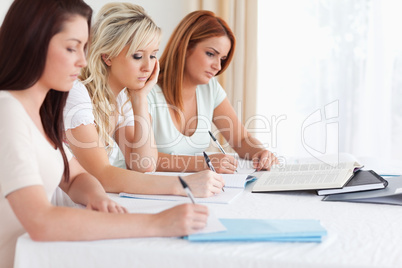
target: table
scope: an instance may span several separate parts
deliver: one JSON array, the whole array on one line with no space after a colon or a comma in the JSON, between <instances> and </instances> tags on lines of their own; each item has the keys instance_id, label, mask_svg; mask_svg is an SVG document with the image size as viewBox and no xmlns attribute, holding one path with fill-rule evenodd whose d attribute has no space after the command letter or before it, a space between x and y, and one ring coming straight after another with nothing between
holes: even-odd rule
<instances>
[{"instance_id":1,"label":"table","mask_svg":"<svg viewBox=\"0 0 402 268\"><path fill-rule=\"evenodd\" d=\"M320 243L299 243L245 242L196 243L178 238L147 238L106 240L86 242L33 242L26 233L17 240L15 268L31 267L179 267L299 267L402 267L402 210L401 206L321 201L322 197L316 195L315 191L306 191L256 194L251 192L252 182L239 197L229 204L208 204L209 209L220 218L304 219L318 219L327 230L329 235ZM132 212L157 212L175 205L179 202L120 198L115 194L110 194L111 198L123 204ZM67 198L63 197L58 200L61 205L75 205Z\"/></svg>"}]
</instances>

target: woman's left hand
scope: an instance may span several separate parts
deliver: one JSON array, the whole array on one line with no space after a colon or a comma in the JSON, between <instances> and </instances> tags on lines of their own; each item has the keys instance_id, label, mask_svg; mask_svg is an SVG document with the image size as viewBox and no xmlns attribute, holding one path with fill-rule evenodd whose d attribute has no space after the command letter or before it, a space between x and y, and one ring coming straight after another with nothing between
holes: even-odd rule
<instances>
[{"instance_id":1,"label":"woman's left hand","mask_svg":"<svg viewBox=\"0 0 402 268\"><path fill-rule=\"evenodd\" d=\"M271 152L265 149L262 150L256 153L252 156L253 166L257 171L264 170L270 170L271 166L277 164L279 164L279 162L275 155Z\"/></svg>"},{"instance_id":2,"label":"woman's left hand","mask_svg":"<svg viewBox=\"0 0 402 268\"><path fill-rule=\"evenodd\" d=\"M86 207L88 209L102 212L113 213L128 213L128 210L124 207L117 203L112 200L105 194L106 195L97 195L90 198L89 197L88 203Z\"/></svg>"},{"instance_id":3,"label":"woman's left hand","mask_svg":"<svg viewBox=\"0 0 402 268\"><path fill-rule=\"evenodd\" d=\"M150 76L146 82L143 88L137 89L128 89L129 93L133 95L139 96L141 95L145 97L146 97L151 90L156 84L158 80L159 70L160 72L159 62L157 59L155 62L155 65L152 72Z\"/></svg>"}]
</instances>

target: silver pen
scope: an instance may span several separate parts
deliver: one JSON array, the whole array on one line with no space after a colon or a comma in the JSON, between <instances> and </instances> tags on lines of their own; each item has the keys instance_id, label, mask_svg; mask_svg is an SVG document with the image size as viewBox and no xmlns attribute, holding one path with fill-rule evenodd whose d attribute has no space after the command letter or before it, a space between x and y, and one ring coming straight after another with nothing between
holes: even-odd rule
<instances>
[{"instance_id":1,"label":"silver pen","mask_svg":"<svg viewBox=\"0 0 402 268\"><path fill-rule=\"evenodd\" d=\"M211 171L216 172L208 156L205 152L205 150L203 153L206 164L207 164Z\"/></svg>"},{"instance_id":2,"label":"silver pen","mask_svg":"<svg viewBox=\"0 0 402 268\"><path fill-rule=\"evenodd\" d=\"M227 154L226 153L223 148L212 133L213 132L209 131L208 130L209 134L215 143L223 154ZM238 172L236 167L235 172Z\"/></svg>"},{"instance_id":3,"label":"silver pen","mask_svg":"<svg viewBox=\"0 0 402 268\"><path fill-rule=\"evenodd\" d=\"M209 134L215 143L223 154L227 154L226 153L223 148L212 133L213 132L209 131L208 130Z\"/></svg>"},{"instance_id":4,"label":"silver pen","mask_svg":"<svg viewBox=\"0 0 402 268\"><path fill-rule=\"evenodd\" d=\"M185 181L179 176L178 177L187 195L191 200L194 205L195 203L195 201L191 191L189 187Z\"/></svg>"},{"instance_id":5,"label":"silver pen","mask_svg":"<svg viewBox=\"0 0 402 268\"><path fill-rule=\"evenodd\" d=\"M210 169L212 171L216 173L216 171L213 166L208 156L205 152L205 151L203 152L204 158L206 163ZM225 191L223 187L222 190L223 191Z\"/></svg>"}]
</instances>

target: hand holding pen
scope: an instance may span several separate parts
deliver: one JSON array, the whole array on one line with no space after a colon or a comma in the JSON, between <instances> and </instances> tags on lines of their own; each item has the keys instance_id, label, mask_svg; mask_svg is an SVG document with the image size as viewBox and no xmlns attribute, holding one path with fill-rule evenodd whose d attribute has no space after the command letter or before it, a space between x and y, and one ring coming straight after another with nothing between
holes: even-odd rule
<instances>
[{"instance_id":1,"label":"hand holding pen","mask_svg":"<svg viewBox=\"0 0 402 268\"><path fill-rule=\"evenodd\" d=\"M215 172L216 174L216 172L208 156L205 152L203 152L204 158L207 164L211 171ZM222 186L222 191L224 191L224 189Z\"/></svg>"},{"instance_id":2,"label":"hand holding pen","mask_svg":"<svg viewBox=\"0 0 402 268\"><path fill-rule=\"evenodd\" d=\"M207 165L210 169L211 171L216 172L208 156L205 152L203 152L204 158Z\"/></svg>"},{"instance_id":3,"label":"hand holding pen","mask_svg":"<svg viewBox=\"0 0 402 268\"><path fill-rule=\"evenodd\" d=\"M227 155L225 151L218 141L212 133L211 131L208 131L210 136L215 143L218 147L222 154L214 154L213 158L219 158L220 167L219 168L219 173L230 173L237 172L237 162L233 156L229 155ZM221 155L224 154L224 156Z\"/></svg>"},{"instance_id":4,"label":"hand holding pen","mask_svg":"<svg viewBox=\"0 0 402 268\"><path fill-rule=\"evenodd\" d=\"M185 191L187 195L191 200L193 204L195 204L195 200L193 195L190 189L185 181L184 181L180 176L178 177L181 183L183 188Z\"/></svg>"}]
</instances>

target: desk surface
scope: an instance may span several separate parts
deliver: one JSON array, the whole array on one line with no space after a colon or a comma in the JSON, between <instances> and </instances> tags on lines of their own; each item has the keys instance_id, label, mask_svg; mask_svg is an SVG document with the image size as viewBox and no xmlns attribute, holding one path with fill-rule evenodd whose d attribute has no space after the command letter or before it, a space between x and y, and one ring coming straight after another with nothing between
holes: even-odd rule
<instances>
[{"instance_id":1,"label":"desk surface","mask_svg":"<svg viewBox=\"0 0 402 268\"><path fill-rule=\"evenodd\" d=\"M328 232L322 243L274 243L268 242L238 243L194 243L178 238L150 238L110 240L87 242L34 242L25 234L18 239L15 267L119 267L128 266L133 267L275 267L402 267L402 211L400 206L335 202L324 202L312 191L260 194L251 193L252 184L249 184L241 196L229 204L208 204L209 209L220 218L254 218L277 219L319 219ZM130 209L130 212L156 212L179 203L170 201L140 200L120 198L116 195L110 196Z\"/></svg>"}]
</instances>

